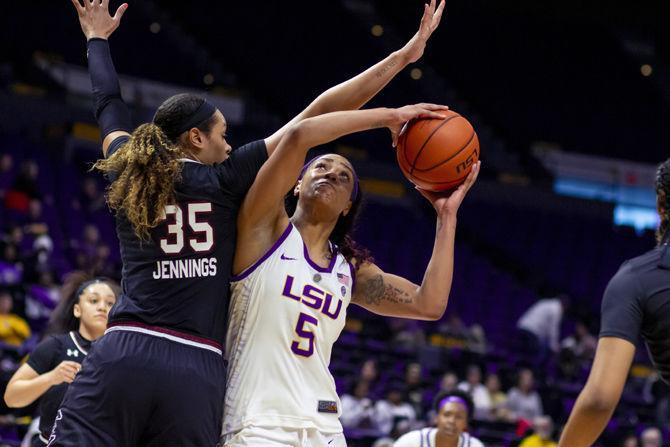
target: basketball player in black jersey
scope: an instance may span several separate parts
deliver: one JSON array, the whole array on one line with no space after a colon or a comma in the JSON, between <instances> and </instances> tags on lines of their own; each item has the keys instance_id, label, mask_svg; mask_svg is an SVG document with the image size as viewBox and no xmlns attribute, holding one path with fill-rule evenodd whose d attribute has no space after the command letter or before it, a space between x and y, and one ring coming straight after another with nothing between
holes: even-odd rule
<instances>
[{"instance_id":1,"label":"basketball player in black jersey","mask_svg":"<svg viewBox=\"0 0 670 447\"><path fill-rule=\"evenodd\" d=\"M657 232L657 247L638 257L626 261L611 280L605 291L602 307L600 338L592 368L586 384L577 401L560 440L559 447L580 447L591 446L602 432L613 413L621 396L635 353L636 345L641 337L646 343L652 362L664 381L670 384L670 249L670 158L658 167L656 179L657 206L660 216L660 226Z\"/></svg>"},{"instance_id":2,"label":"basketball player in black jersey","mask_svg":"<svg viewBox=\"0 0 670 447\"><path fill-rule=\"evenodd\" d=\"M158 108L152 123L142 125L132 132L128 109L123 103L107 40L119 24L128 4L121 5L113 17L108 14L108 0L72 0L88 43L88 58L95 103L95 113L102 131L104 159L95 165L109 176L108 203L115 212L123 265L123 291L111 314L108 332L95 346L86 359L81 373L70 387L57 416L49 446L215 446L220 436L225 368L220 354L226 328L230 272L236 235L237 211L258 170L278 143L290 125L305 118L333 111L360 108L386 85L401 69L422 56L427 40L438 24L445 3L427 5L419 31L404 47L356 77L324 92L293 120L271 136L232 151L225 139L227 124L223 114L202 98L186 94L169 98Z\"/></svg>"},{"instance_id":3,"label":"basketball player in black jersey","mask_svg":"<svg viewBox=\"0 0 670 447\"><path fill-rule=\"evenodd\" d=\"M80 274L72 274L62 288L62 299L52 314L49 329L50 334L36 348L29 357L26 363L17 370L8 383L4 397L8 406L15 408L27 406L40 398L39 415L39 435L33 439L32 445L42 447L47 444L55 417L66 390L78 372L92 342L102 336L106 328L109 311L116 301L115 289L104 279L89 279Z\"/></svg>"}]
</instances>

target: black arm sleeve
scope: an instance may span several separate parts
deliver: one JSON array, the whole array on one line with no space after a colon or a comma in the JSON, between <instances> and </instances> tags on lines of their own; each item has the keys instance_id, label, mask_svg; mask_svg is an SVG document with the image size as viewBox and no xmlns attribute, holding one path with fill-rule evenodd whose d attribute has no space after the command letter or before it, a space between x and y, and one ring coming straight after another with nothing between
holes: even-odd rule
<instances>
[{"instance_id":1,"label":"black arm sleeve","mask_svg":"<svg viewBox=\"0 0 670 447\"><path fill-rule=\"evenodd\" d=\"M256 175L263 164L268 158L266 146L264 140L258 140L243 146L235 150L227 160L217 166L219 181L222 188L232 192L235 197L239 199L243 199L255 179Z\"/></svg>"},{"instance_id":2,"label":"black arm sleeve","mask_svg":"<svg viewBox=\"0 0 670 447\"><path fill-rule=\"evenodd\" d=\"M637 277L634 272L628 265L624 264L611 280L606 288L601 308L601 326L600 337L617 337L637 344L640 335L643 318L642 297L642 291Z\"/></svg>"},{"instance_id":3,"label":"black arm sleeve","mask_svg":"<svg viewBox=\"0 0 670 447\"><path fill-rule=\"evenodd\" d=\"M122 99L118 77L112 60L108 41L100 38L94 38L89 40L87 44L88 52L88 63L92 86L92 91L94 99L94 115L100 126L103 138L112 132L121 130L131 132L132 124L128 108Z\"/></svg>"},{"instance_id":4,"label":"black arm sleeve","mask_svg":"<svg viewBox=\"0 0 670 447\"><path fill-rule=\"evenodd\" d=\"M39 343L39 344L29 357L27 364L40 375L52 370L53 368L57 366L55 363L58 358L62 345L60 341L57 337L51 336Z\"/></svg>"}]
</instances>

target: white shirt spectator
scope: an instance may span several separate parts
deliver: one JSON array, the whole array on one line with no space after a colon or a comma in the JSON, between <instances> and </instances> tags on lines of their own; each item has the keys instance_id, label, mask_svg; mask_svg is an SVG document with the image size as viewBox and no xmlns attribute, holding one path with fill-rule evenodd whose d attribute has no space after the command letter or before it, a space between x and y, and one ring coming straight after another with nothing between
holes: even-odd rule
<instances>
[{"instance_id":1,"label":"white shirt spectator","mask_svg":"<svg viewBox=\"0 0 670 447\"><path fill-rule=\"evenodd\" d=\"M390 434L393 428L394 419L405 419L410 426L416 421L416 414L414 409L409 403L405 402L395 405L386 400L381 400L376 403L375 408L375 422L378 429L385 434Z\"/></svg>"},{"instance_id":2,"label":"white shirt spectator","mask_svg":"<svg viewBox=\"0 0 670 447\"><path fill-rule=\"evenodd\" d=\"M348 394L344 394L341 398L342 412L340 420L344 428L357 428L361 423L367 419L373 422L374 414L374 409L372 401L368 398L356 398L355 396Z\"/></svg>"},{"instance_id":3,"label":"white shirt spectator","mask_svg":"<svg viewBox=\"0 0 670 447\"><path fill-rule=\"evenodd\" d=\"M436 447L436 435L438 430L435 428L427 428L410 432L402 436L395 442L394 447ZM462 433L459 438L458 447L484 447L484 445L481 441L467 433Z\"/></svg>"},{"instance_id":4,"label":"white shirt spectator","mask_svg":"<svg viewBox=\"0 0 670 447\"><path fill-rule=\"evenodd\" d=\"M536 335L541 343L549 345L552 350L557 352L560 346L559 344L560 326L563 313L563 307L560 299L555 298L553 299L544 299L540 300L532 306L522 315L517 324L518 328L528 331Z\"/></svg>"},{"instance_id":5,"label":"white shirt spectator","mask_svg":"<svg viewBox=\"0 0 670 447\"><path fill-rule=\"evenodd\" d=\"M535 418L543 415L543 409L541 400L539 394L535 391L525 394L515 387L509 391L507 405L509 409L513 414L517 418L531 421Z\"/></svg>"},{"instance_id":6,"label":"white shirt spectator","mask_svg":"<svg viewBox=\"0 0 670 447\"><path fill-rule=\"evenodd\" d=\"M462 381L456 388L467 393L471 396L475 408L474 415L475 419L484 419L489 413L492 407L492 403L489 392L483 384L479 384L473 385L466 381Z\"/></svg>"}]
</instances>

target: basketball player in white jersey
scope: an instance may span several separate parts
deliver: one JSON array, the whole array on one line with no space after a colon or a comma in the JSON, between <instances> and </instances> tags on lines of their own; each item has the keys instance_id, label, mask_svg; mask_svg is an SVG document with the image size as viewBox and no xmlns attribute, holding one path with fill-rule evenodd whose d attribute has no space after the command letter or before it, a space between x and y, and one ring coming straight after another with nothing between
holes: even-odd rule
<instances>
[{"instance_id":1,"label":"basketball player in white jersey","mask_svg":"<svg viewBox=\"0 0 670 447\"><path fill-rule=\"evenodd\" d=\"M422 104L398 109L377 109L331 113L308 119L291 126L273 154L261 169L242 206L238 219L238 232L226 353L229 364L224 417L223 439L226 446L263 445L308 446L346 446L339 419L340 405L333 379L328 369L332 347L344 326L347 306L353 302L381 315L430 320L439 319L446 309L453 271L453 256L457 210L480 170L477 163L463 185L449 196L421 191L437 210L437 229L433 253L421 285L382 271L348 237L360 200L357 177L351 164L343 157L333 154L318 157L303 167L304 156L309 149L347 134L372 128L389 127L395 139L404 123L418 117L440 118L445 106ZM297 199L295 211L289 218L284 202L284 195L291 190Z\"/></svg>"}]
</instances>

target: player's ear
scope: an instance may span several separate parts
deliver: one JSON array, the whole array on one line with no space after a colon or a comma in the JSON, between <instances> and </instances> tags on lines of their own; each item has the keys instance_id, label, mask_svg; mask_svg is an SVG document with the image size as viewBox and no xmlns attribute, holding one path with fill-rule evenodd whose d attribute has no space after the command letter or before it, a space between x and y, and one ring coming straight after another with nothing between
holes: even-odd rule
<instances>
[{"instance_id":1,"label":"player's ear","mask_svg":"<svg viewBox=\"0 0 670 447\"><path fill-rule=\"evenodd\" d=\"M347 216L351 209L353 205L353 202L351 201L349 201L345 209L341 213L343 217Z\"/></svg>"},{"instance_id":2,"label":"player's ear","mask_svg":"<svg viewBox=\"0 0 670 447\"><path fill-rule=\"evenodd\" d=\"M302 184L302 179L299 179L297 183L295 187L294 186L293 194L294 196L298 196L300 192L301 182Z\"/></svg>"},{"instance_id":3,"label":"player's ear","mask_svg":"<svg viewBox=\"0 0 670 447\"><path fill-rule=\"evenodd\" d=\"M204 138L203 132L198 128L194 127L188 131L188 138L190 145L191 145L199 149L203 148L205 143Z\"/></svg>"},{"instance_id":4,"label":"player's ear","mask_svg":"<svg viewBox=\"0 0 670 447\"><path fill-rule=\"evenodd\" d=\"M77 303L74 305L73 312L74 316L77 318L81 318L81 314L82 314L81 310L81 306Z\"/></svg>"}]
</instances>

